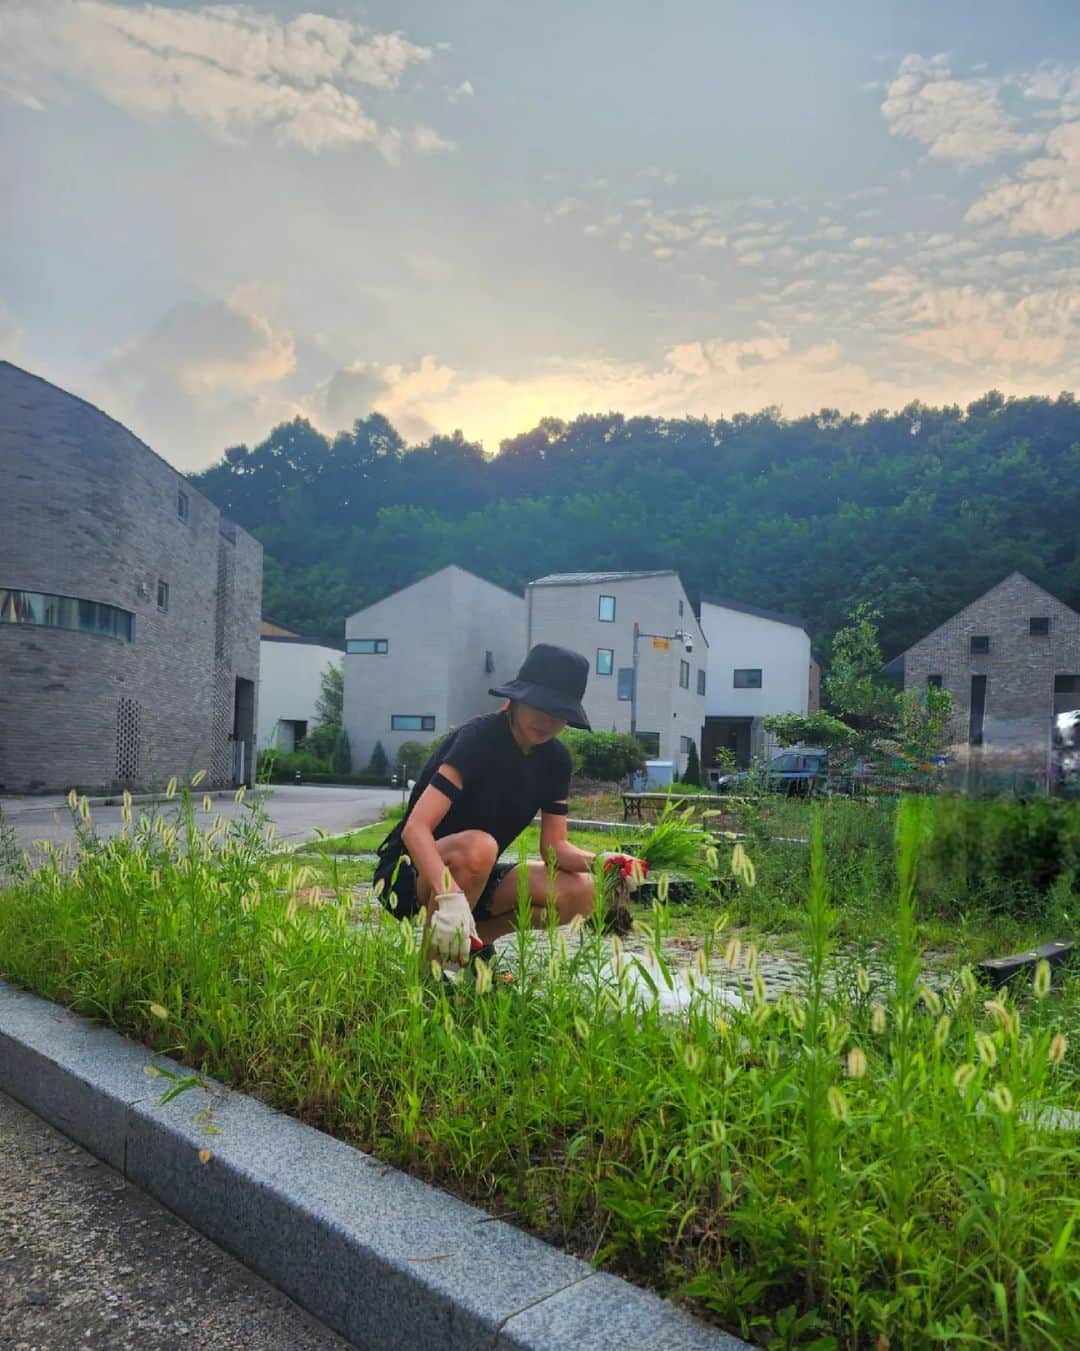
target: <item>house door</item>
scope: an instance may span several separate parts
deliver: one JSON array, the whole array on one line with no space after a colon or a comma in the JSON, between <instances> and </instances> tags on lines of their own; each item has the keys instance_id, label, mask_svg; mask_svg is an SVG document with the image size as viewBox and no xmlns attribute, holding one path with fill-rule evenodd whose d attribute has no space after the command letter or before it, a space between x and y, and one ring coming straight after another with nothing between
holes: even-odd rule
<instances>
[{"instance_id":1,"label":"house door","mask_svg":"<svg viewBox=\"0 0 1080 1351\"><path fill-rule=\"evenodd\" d=\"M253 765L255 689L253 681L237 677L235 683L233 739L233 780L235 785L251 786Z\"/></svg>"}]
</instances>

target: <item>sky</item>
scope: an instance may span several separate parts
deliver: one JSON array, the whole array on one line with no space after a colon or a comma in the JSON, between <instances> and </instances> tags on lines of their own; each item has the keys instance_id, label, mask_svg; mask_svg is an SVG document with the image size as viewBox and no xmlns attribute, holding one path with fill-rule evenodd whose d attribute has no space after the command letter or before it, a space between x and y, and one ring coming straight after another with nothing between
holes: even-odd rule
<instances>
[{"instance_id":1,"label":"sky","mask_svg":"<svg viewBox=\"0 0 1080 1351\"><path fill-rule=\"evenodd\" d=\"M790 417L824 408L864 413L920 401L965 404L988 390L1051 395L1080 386L1080 11L1077 0L666 0L418 0L200 5L93 0L0 0L0 354L109 411L181 469L200 469L297 414L332 434L377 409L412 442L457 429L490 449L544 417L590 412L719 417L778 405Z\"/></svg>"}]
</instances>

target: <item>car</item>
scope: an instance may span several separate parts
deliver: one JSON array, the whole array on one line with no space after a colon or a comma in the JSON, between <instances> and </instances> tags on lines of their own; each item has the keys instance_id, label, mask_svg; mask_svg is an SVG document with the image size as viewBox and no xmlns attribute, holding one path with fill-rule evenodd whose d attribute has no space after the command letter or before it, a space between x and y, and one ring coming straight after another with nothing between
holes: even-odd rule
<instances>
[{"instance_id":1,"label":"car","mask_svg":"<svg viewBox=\"0 0 1080 1351\"><path fill-rule=\"evenodd\" d=\"M828 752L818 748L790 748L775 755L761 768L727 773L711 772L710 777L716 790L722 793L738 791L753 781L761 781L767 789L792 796L809 794L820 790L832 781L828 766Z\"/></svg>"}]
</instances>

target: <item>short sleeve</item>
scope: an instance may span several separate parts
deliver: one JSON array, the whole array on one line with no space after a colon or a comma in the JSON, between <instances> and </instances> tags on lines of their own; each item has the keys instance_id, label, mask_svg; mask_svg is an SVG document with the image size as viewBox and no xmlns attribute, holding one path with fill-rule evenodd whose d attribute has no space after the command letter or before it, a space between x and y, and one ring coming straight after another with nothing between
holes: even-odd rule
<instances>
[{"instance_id":1,"label":"short sleeve","mask_svg":"<svg viewBox=\"0 0 1080 1351\"><path fill-rule=\"evenodd\" d=\"M541 811L558 811L560 815L566 811L565 805L568 799L572 764L571 752L562 741L552 741L551 764L540 807Z\"/></svg>"},{"instance_id":2,"label":"short sleeve","mask_svg":"<svg viewBox=\"0 0 1080 1351\"><path fill-rule=\"evenodd\" d=\"M489 725L485 719L478 719L461 727L442 750L438 758L440 764L450 764L460 773L464 787L471 787L490 764L492 759L492 751L489 735Z\"/></svg>"}]
</instances>

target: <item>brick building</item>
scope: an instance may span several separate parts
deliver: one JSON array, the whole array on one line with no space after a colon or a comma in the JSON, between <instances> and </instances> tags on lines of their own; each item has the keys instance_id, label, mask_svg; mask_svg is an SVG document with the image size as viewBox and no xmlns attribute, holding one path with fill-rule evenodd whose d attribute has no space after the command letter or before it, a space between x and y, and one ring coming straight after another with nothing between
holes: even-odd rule
<instances>
[{"instance_id":1,"label":"brick building","mask_svg":"<svg viewBox=\"0 0 1080 1351\"><path fill-rule=\"evenodd\" d=\"M0 362L0 793L153 787L204 768L208 786L250 781L253 770L262 568L262 545L230 522L178 472L114 420L82 400L7 362Z\"/></svg>"},{"instance_id":2,"label":"brick building","mask_svg":"<svg viewBox=\"0 0 1080 1351\"><path fill-rule=\"evenodd\" d=\"M1053 784L1056 776L1055 729L1063 715L1080 707L1080 614L1016 571L896 658L885 670L903 675L905 689L939 685L951 694L954 710L950 756L973 773L1009 771Z\"/></svg>"}]
</instances>

